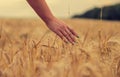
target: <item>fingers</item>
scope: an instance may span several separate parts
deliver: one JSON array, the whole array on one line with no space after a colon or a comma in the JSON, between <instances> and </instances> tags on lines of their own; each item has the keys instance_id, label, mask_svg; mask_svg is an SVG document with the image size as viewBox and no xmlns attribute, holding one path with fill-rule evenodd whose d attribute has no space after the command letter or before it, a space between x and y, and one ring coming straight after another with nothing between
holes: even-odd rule
<instances>
[{"instance_id":1,"label":"fingers","mask_svg":"<svg viewBox=\"0 0 120 77\"><path fill-rule=\"evenodd\" d=\"M73 35L77 37L78 38L79 38L78 34L72 29L68 27L67 27Z\"/></svg>"},{"instance_id":2,"label":"fingers","mask_svg":"<svg viewBox=\"0 0 120 77\"><path fill-rule=\"evenodd\" d=\"M68 35L72 40L74 42L76 42L75 39L74 35L72 34L68 28L65 28L65 30Z\"/></svg>"},{"instance_id":3,"label":"fingers","mask_svg":"<svg viewBox=\"0 0 120 77\"><path fill-rule=\"evenodd\" d=\"M73 41L65 31L61 31L61 32L68 41L72 44L74 44L74 42Z\"/></svg>"},{"instance_id":4,"label":"fingers","mask_svg":"<svg viewBox=\"0 0 120 77\"><path fill-rule=\"evenodd\" d=\"M59 31L58 30L57 35L66 43L68 43L66 39L65 39L63 34Z\"/></svg>"},{"instance_id":5,"label":"fingers","mask_svg":"<svg viewBox=\"0 0 120 77\"><path fill-rule=\"evenodd\" d=\"M65 42L68 43L67 41L69 41L72 45L73 43L73 46L76 41L74 36L76 36L78 38L80 37L76 34L78 33L74 33L76 32L74 31L70 28L69 27L65 27L60 29L58 29L60 30L56 32L59 37Z\"/></svg>"},{"instance_id":6,"label":"fingers","mask_svg":"<svg viewBox=\"0 0 120 77\"><path fill-rule=\"evenodd\" d=\"M69 30L69 29L66 28L68 27L63 27L65 28L60 29L60 31L65 38L72 44L74 45L75 41L75 39L73 35Z\"/></svg>"}]
</instances>

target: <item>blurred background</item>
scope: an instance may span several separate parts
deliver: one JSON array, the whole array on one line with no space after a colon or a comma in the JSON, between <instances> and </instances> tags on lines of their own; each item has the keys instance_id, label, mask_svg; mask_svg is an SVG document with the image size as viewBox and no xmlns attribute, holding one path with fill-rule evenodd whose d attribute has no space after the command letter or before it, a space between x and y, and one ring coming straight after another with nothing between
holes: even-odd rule
<instances>
[{"instance_id":1,"label":"blurred background","mask_svg":"<svg viewBox=\"0 0 120 77\"><path fill-rule=\"evenodd\" d=\"M48 4L51 10L56 17L63 18L92 18L96 19L100 18L100 13L101 9L100 9L102 6L103 10L103 17L102 17L103 19L114 20L120 20L120 0L46 0L46 1ZM38 16L36 14L28 4L26 1L27 0L10 0L12 1L5 0L1 0L0 3L0 18L38 18Z\"/></svg>"}]
</instances>

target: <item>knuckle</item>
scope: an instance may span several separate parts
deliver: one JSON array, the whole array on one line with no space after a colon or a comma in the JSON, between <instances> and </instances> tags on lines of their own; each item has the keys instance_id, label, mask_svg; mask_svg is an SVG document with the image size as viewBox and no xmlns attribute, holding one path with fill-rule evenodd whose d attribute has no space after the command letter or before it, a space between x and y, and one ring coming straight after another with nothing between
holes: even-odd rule
<instances>
[{"instance_id":1,"label":"knuckle","mask_svg":"<svg viewBox=\"0 0 120 77\"><path fill-rule=\"evenodd\" d=\"M61 35L57 32L54 32L59 36Z\"/></svg>"},{"instance_id":2,"label":"knuckle","mask_svg":"<svg viewBox=\"0 0 120 77\"><path fill-rule=\"evenodd\" d=\"M64 36L68 36L68 34L66 33L64 33Z\"/></svg>"},{"instance_id":3,"label":"knuckle","mask_svg":"<svg viewBox=\"0 0 120 77\"><path fill-rule=\"evenodd\" d=\"M73 34L70 33L69 36L72 37L73 37Z\"/></svg>"},{"instance_id":4,"label":"knuckle","mask_svg":"<svg viewBox=\"0 0 120 77\"><path fill-rule=\"evenodd\" d=\"M70 32L69 35L70 36L72 37L72 34Z\"/></svg>"},{"instance_id":5,"label":"knuckle","mask_svg":"<svg viewBox=\"0 0 120 77\"><path fill-rule=\"evenodd\" d=\"M68 40L71 41L70 37L67 37Z\"/></svg>"}]
</instances>

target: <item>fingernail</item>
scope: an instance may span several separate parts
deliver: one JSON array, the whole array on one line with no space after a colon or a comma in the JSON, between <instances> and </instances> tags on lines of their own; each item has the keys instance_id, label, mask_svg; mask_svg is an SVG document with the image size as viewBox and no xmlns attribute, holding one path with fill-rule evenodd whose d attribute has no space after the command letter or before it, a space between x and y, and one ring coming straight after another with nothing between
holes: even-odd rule
<instances>
[{"instance_id":1,"label":"fingernail","mask_svg":"<svg viewBox=\"0 0 120 77\"><path fill-rule=\"evenodd\" d=\"M79 36L76 37L79 38Z\"/></svg>"},{"instance_id":2,"label":"fingernail","mask_svg":"<svg viewBox=\"0 0 120 77\"><path fill-rule=\"evenodd\" d=\"M71 44L74 45L76 43L74 42Z\"/></svg>"},{"instance_id":3,"label":"fingernail","mask_svg":"<svg viewBox=\"0 0 120 77\"><path fill-rule=\"evenodd\" d=\"M68 44L68 42L65 43Z\"/></svg>"}]
</instances>

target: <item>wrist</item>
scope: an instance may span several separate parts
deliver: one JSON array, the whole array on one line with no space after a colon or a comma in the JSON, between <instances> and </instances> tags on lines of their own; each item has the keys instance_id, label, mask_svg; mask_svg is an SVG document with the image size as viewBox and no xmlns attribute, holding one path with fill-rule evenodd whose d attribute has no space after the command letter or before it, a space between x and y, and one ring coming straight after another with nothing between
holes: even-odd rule
<instances>
[{"instance_id":1,"label":"wrist","mask_svg":"<svg viewBox=\"0 0 120 77\"><path fill-rule=\"evenodd\" d=\"M51 23L50 22L55 20L57 18L53 16L48 16L50 17L43 17L43 21L45 22L45 24Z\"/></svg>"}]
</instances>

